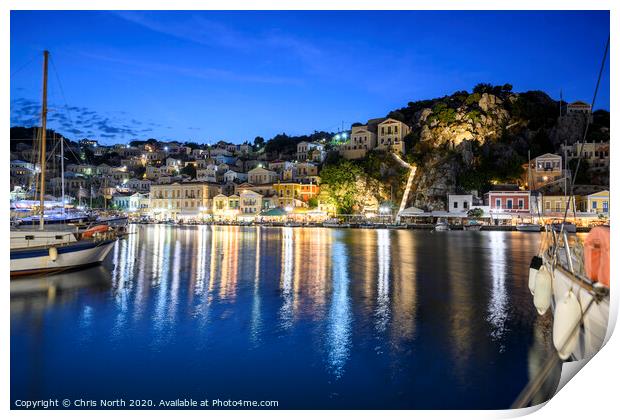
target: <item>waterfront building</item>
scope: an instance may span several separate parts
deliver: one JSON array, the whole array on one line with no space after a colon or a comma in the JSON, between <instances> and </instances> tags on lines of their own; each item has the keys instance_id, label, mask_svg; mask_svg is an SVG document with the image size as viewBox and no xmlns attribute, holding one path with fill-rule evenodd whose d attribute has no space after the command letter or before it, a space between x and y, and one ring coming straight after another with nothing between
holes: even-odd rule
<instances>
[{"instance_id":1,"label":"waterfront building","mask_svg":"<svg viewBox=\"0 0 620 420\"><path fill-rule=\"evenodd\" d=\"M377 136L375 132L369 130L368 125L353 125L351 128L351 134L347 142L339 146L339 153L346 159L359 159L364 157L367 152L375 148L377 143Z\"/></svg>"},{"instance_id":2,"label":"waterfront building","mask_svg":"<svg viewBox=\"0 0 620 420\"><path fill-rule=\"evenodd\" d=\"M324 151L324 147L322 144L315 142L307 142L303 141L297 144L297 152L296 154L297 160L302 162L310 159L311 152L315 150L319 150L319 156L324 156L320 153Z\"/></svg>"},{"instance_id":3,"label":"waterfront building","mask_svg":"<svg viewBox=\"0 0 620 420\"><path fill-rule=\"evenodd\" d=\"M586 196L586 211L590 213L605 214L609 214L609 190L604 190L599 192L591 194Z\"/></svg>"},{"instance_id":4,"label":"waterfront building","mask_svg":"<svg viewBox=\"0 0 620 420\"><path fill-rule=\"evenodd\" d=\"M83 175L88 176L96 175L97 173L97 167L93 165L85 164L68 164L70 165L66 165L65 170L68 172L72 172Z\"/></svg>"},{"instance_id":5,"label":"waterfront building","mask_svg":"<svg viewBox=\"0 0 620 420\"><path fill-rule=\"evenodd\" d=\"M64 187L66 195L75 196L77 197L80 192L90 187L87 180L83 175L70 172L65 172L64 177ZM48 184L49 190L58 193L62 190L62 177L58 176L50 179Z\"/></svg>"},{"instance_id":6,"label":"waterfront building","mask_svg":"<svg viewBox=\"0 0 620 420\"><path fill-rule=\"evenodd\" d=\"M118 209L116 210L128 211L130 206L130 198L131 194L125 193L116 193L112 195L112 197L111 204L113 208Z\"/></svg>"},{"instance_id":7,"label":"waterfront building","mask_svg":"<svg viewBox=\"0 0 620 420\"><path fill-rule=\"evenodd\" d=\"M264 198L269 197L276 196L275 188L273 183L271 184L262 184L256 185L246 182L239 184L235 184L235 191L234 189L235 194L240 194L241 191L246 190L250 190L261 194Z\"/></svg>"},{"instance_id":8,"label":"waterfront building","mask_svg":"<svg viewBox=\"0 0 620 420\"><path fill-rule=\"evenodd\" d=\"M277 198L278 207L286 208L307 207L307 204L310 199L318 196L320 191L319 185L313 184L306 184L295 182L280 182L273 185Z\"/></svg>"},{"instance_id":9,"label":"waterfront building","mask_svg":"<svg viewBox=\"0 0 620 420\"><path fill-rule=\"evenodd\" d=\"M471 194L448 194L448 213L461 213L466 212L473 207L475 197Z\"/></svg>"},{"instance_id":10,"label":"waterfront building","mask_svg":"<svg viewBox=\"0 0 620 420\"><path fill-rule=\"evenodd\" d=\"M19 160L12 160L10 163L10 187L12 191L16 186L28 186L30 183L35 173L35 165L31 163Z\"/></svg>"},{"instance_id":11,"label":"waterfront building","mask_svg":"<svg viewBox=\"0 0 620 420\"><path fill-rule=\"evenodd\" d=\"M114 168L109 165L105 163L103 163L97 166L96 171L97 175L107 175L111 174L114 170Z\"/></svg>"},{"instance_id":12,"label":"waterfront building","mask_svg":"<svg viewBox=\"0 0 620 420\"><path fill-rule=\"evenodd\" d=\"M233 170L229 170L223 174L223 181L226 182L244 182L248 180L248 174L246 173L238 172Z\"/></svg>"},{"instance_id":13,"label":"waterfront building","mask_svg":"<svg viewBox=\"0 0 620 420\"><path fill-rule=\"evenodd\" d=\"M296 164L295 163L296 172L295 177L291 179L300 181L318 176L318 166L311 162L301 162Z\"/></svg>"},{"instance_id":14,"label":"waterfront building","mask_svg":"<svg viewBox=\"0 0 620 420\"><path fill-rule=\"evenodd\" d=\"M272 184L278 181L278 176L276 172L267 169L259 166L253 169L248 172L248 182L255 185L268 184Z\"/></svg>"},{"instance_id":15,"label":"waterfront building","mask_svg":"<svg viewBox=\"0 0 620 420\"><path fill-rule=\"evenodd\" d=\"M239 196L240 204L240 214L244 216L255 216L261 212L263 206L262 203L262 195L254 191L250 190L242 190Z\"/></svg>"},{"instance_id":16,"label":"waterfront building","mask_svg":"<svg viewBox=\"0 0 620 420\"><path fill-rule=\"evenodd\" d=\"M150 196L150 209L151 216L157 219L171 219L175 220L184 219L194 219L203 218L206 212L212 208L212 200L216 195L220 193L220 186L215 184L204 182L186 182L182 183L177 182L170 184L155 184L151 185Z\"/></svg>"},{"instance_id":17,"label":"waterfront building","mask_svg":"<svg viewBox=\"0 0 620 420\"><path fill-rule=\"evenodd\" d=\"M294 167L295 166L294 162L277 159L277 160L272 161L267 164L268 169L273 171L279 174L282 174L284 170Z\"/></svg>"},{"instance_id":18,"label":"waterfront building","mask_svg":"<svg viewBox=\"0 0 620 420\"><path fill-rule=\"evenodd\" d=\"M214 219L218 220L222 220L233 219L239 214L240 210L240 196L235 194L236 195L227 196L221 193L216 195L213 199L212 204L212 212Z\"/></svg>"},{"instance_id":19,"label":"waterfront building","mask_svg":"<svg viewBox=\"0 0 620 420\"><path fill-rule=\"evenodd\" d=\"M506 188L508 189L492 190L485 194L485 205L488 205L491 213L526 214L530 212L530 192L519 190L516 188Z\"/></svg>"},{"instance_id":20,"label":"waterfront building","mask_svg":"<svg viewBox=\"0 0 620 420\"><path fill-rule=\"evenodd\" d=\"M126 187L131 189L134 191L143 193L147 193L150 191L150 187L152 183L153 182L147 179L142 179L130 178L125 184Z\"/></svg>"},{"instance_id":21,"label":"waterfront building","mask_svg":"<svg viewBox=\"0 0 620 420\"><path fill-rule=\"evenodd\" d=\"M563 167L563 160L561 156L556 154L547 153L532 159L529 163L529 172L527 163L523 165L523 183L532 190L536 190L546 185L561 182L567 176L567 172Z\"/></svg>"},{"instance_id":22,"label":"waterfront building","mask_svg":"<svg viewBox=\"0 0 620 420\"><path fill-rule=\"evenodd\" d=\"M576 212L585 212L586 208L585 201L582 196L576 195L572 196L556 195L538 195L536 202L541 204L532 204L534 216L538 209L542 209L542 214L546 216L563 216L567 206L569 207L568 211L569 216L571 216Z\"/></svg>"},{"instance_id":23,"label":"waterfront building","mask_svg":"<svg viewBox=\"0 0 620 420\"><path fill-rule=\"evenodd\" d=\"M401 155L405 153L404 137L411 131L410 127L402 122L392 118L387 118L378 124L377 145L377 149L395 152L399 152Z\"/></svg>"}]
</instances>

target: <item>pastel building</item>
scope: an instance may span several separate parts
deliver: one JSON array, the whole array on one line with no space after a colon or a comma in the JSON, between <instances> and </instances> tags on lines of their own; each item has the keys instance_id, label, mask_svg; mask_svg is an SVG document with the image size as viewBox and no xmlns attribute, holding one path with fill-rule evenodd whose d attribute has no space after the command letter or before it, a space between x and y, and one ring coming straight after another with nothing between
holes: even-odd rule
<instances>
[{"instance_id":1,"label":"pastel building","mask_svg":"<svg viewBox=\"0 0 620 420\"><path fill-rule=\"evenodd\" d=\"M258 185L263 184L272 184L278 180L278 174L275 172L262 167L258 167L253 169L248 172L248 183Z\"/></svg>"},{"instance_id":2,"label":"pastel building","mask_svg":"<svg viewBox=\"0 0 620 420\"><path fill-rule=\"evenodd\" d=\"M216 195L220 193L220 186L215 184L203 182L188 182L180 183L176 182L171 184L155 184L151 185L150 198L150 206L149 210L152 217L162 220L169 219L177 220L182 219L193 219L204 218L206 212L212 208L212 200Z\"/></svg>"},{"instance_id":3,"label":"pastel building","mask_svg":"<svg viewBox=\"0 0 620 420\"><path fill-rule=\"evenodd\" d=\"M339 146L339 151L340 155L347 159L359 159L364 157L367 152L375 148L377 143L377 136L375 132L371 131L367 125L351 126L351 134L347 142Z\"/></svg>"},{"instance_id":4,"label":"pastel building","mask_svg":"<svg viewBox=\"0 0 620 420\"><path fill-rule=\"evenodd\" d=\"M412 131L409 126L399 121L392 118L388 118L378 124L377 141L377 149L381 150L385 150L393 152L405 153L404 137Z\"/></svg>"},{"instance_id":5,"label":"pastel building","mask_svg":"<svg viewBox=\"0 0 620 420\"><path fill-rule=\"evenodd\" d=\"M516 189L514 190L502 190L490 191L485 194L485 202L489 207L491 213L513 213L518 214L522 213L524 214L530 212L530 191L523 191Z\"/></svg>"},{"instance_id":6,"label":"pastel building","mask_svg":"<svg viewBox=\"0 0 620 420\"><path fill-rule=\"evenodd\" d=\"M609 190L606 190L585 196L586 202L586 211L590 213L605 214L609 213Z\"/></svg>"},{"instance_id":7,"label":"pastel building","mask_svg":"<svg viewBox=\"0 0 620 420\"><path fill-rule=\"evenodd\" d=\"M563 160L561 156L555 154L547 153L532 159L529 163L529 171L528 168L528 164L523 165L524 167L523 178L524 183L532 190L535 190L552 183L558 183L566 177L566 172L563 168Z\"/></svg>"}]
</instances>

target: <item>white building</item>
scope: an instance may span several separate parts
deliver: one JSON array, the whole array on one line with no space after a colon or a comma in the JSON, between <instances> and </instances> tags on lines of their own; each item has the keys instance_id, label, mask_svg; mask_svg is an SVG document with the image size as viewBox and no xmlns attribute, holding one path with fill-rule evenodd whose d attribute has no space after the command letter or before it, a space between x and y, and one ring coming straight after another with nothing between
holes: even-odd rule
<instances>
[{"instance_id":1,"label":"white building","mask_svg":"<svg viewBox=\"0 0 620 420\"><path fill-rule=\"evenodd\" d=\"M324 146L322 144L314 142L300 142L297 146L297 160L302 162L311 159L311 153L316 150L320 151L320 152L324 150Z\"/></svg>"},{"instance_id":2,"label":"white building","mask_svg":"<svg viewBox=\"0 0 620 420\"><path fill-rule=\"evenodd\" d=\"M255 185L268 184L272 184L278 180L278 176L276 172L267 169L262 167L258 167L253 169L248 172L248 182Z\"/></svg>"}]
</instances>

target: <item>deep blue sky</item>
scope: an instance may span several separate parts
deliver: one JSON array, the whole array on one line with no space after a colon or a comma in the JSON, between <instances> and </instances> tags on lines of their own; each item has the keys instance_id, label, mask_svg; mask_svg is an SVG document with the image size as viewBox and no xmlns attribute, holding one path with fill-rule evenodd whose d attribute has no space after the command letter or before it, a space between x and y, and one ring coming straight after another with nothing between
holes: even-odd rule
<instances>
[{"instance_id":1,"label":"deep blue sky","mask_svg":"<svg viewBox=\"0 0 620 420\"><path fill-rule=\"evenodd\" d=\"M562 88L566 100L591 100L604 45L609 33L609 12L465 12L449 11L347 12L118 12L12 11L11 16L11 125L36 124L41 88L41 51L48 48L52 55L50 81L51 125L75 140L86 136L110 143L150 137L204 142L252 140L258 135L269 138L278 133L303 134L318 130L338 131L340 125L380 117L410 101L442 96L458 90L471 90L477 82L512 83L515 91L542 89L557 99ZM596 108L609 109L609 70L607 66Z\"/></svg>"}]
</instances>

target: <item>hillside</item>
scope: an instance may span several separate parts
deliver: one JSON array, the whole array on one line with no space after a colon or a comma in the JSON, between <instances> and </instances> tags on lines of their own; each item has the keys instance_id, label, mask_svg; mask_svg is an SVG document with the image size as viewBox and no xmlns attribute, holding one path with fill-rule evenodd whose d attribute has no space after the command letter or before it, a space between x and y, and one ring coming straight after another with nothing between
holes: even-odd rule
<instances>
[{"instance_id":1,"label":"hillside","mask_svg":"<svg viewBox=\"0 0 620 420\"><path fill-rule=\"evenodd\" d=\"M408 103L407 107L390 112L387 116L404 122L412 127L412 131L406 138L406 160L418 167L408 205L432 210L444 208L447 194L475 190L479 193L485 193L493 183L518 183L522 173L522 164L527 163L528 151L534 157L547 152L558 153L562 143L572 144L582 138L586 121L584 116L565 116L566 103L555 101L542 91L514 93L511 85L495 86L479 83L472 92L460 91L445 97ZM376 195L379 200L386 199L385 191L390 190L397 193L394 199L399 200L402 196L402 185L394 190L394 176L385 177L386 169L380 173L367 170L369 159L373 159L372 155L355 163L363 170L365 180L373 180L382 184ZM609 113L605 111L595 111L587 140L609 141ZM389 157L383 157L383 167L391 166ZM563 117L559 118L561 106L563 110ZM398 175L403 177L402 169Z\"/></svg>"}]
</instances>

